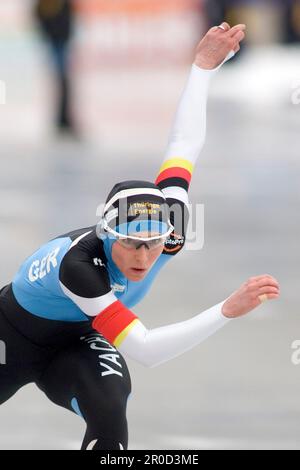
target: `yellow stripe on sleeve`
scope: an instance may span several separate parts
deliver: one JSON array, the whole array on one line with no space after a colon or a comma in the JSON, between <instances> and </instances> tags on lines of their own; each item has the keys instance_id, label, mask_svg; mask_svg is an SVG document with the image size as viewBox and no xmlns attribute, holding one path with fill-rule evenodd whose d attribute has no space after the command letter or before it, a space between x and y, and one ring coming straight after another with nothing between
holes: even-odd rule
<instances>
[{"instance_id":1,"label":"yellow stripe on sleeve","mask_svg":"<svg viewBox=\"0 0 300 470\"><path fill-rule=\"evenodd\" d=\"M188 160L181 158L177 157L165 161L160 169L160 173L165 170L170 168L177 167L183 168L187 170L192 174L194 169L194 165Z\"/></svg>"},{"instance_id":2,"label":"yellow stripe on sleeve","mask_svg":"<svg viewBox=\"0 0 300 470\"><path fill-rule=\"evenodd\" d=\"M135 319L117 336L113 343L115 345L113 346L119 347L121 344L125 339L133 328L139 321L139 319Z\"/></svg>"}]
</instances>

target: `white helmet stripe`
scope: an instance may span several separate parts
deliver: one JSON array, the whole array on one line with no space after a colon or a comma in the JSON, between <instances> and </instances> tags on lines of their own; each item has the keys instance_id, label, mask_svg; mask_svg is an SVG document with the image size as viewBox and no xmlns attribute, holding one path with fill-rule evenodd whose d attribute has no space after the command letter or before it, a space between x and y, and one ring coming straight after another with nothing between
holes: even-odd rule
<instances>
[{"instance_id":1,"label":"white helmet stripe","mask_svg":"<svg viewBox=\"0 0 300 470\"><path fill-rule=\"evenodd\" d=\"M123 190L119 192L112 197L105 206L104 210L104 214L116 201L122 198L126 198L137 195L143 197L145 194L145 198L148 195L152 195L160 197L160 198L165 200L165 198L161 191L159 189L145 188L133 188L135 189L131 189Z\"/></svg>"}]
</instances>

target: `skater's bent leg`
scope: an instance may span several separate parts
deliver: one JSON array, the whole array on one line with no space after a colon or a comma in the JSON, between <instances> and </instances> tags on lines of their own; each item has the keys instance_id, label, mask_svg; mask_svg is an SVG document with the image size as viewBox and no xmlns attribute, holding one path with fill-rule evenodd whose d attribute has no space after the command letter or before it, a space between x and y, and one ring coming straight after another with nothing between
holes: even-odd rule
<instances>
[{"instance_id":1,"label":"skater's bent leg","mask_svg":"<svg viewBox=\"0 0 300 470\"><path fill-rule=\"evenodd\" d=\"M83 337L72 347L60 352L45 371L41 379L37 384L53 402L75 412L84 418L88 427L82 445L82 450L114 450L127 449L128 443L128 431L126 415L127 402L131 389L131 382L127 366L123 358L116 349L112 346L100 335L96 333Z\"/></svg>"}]
</instances>

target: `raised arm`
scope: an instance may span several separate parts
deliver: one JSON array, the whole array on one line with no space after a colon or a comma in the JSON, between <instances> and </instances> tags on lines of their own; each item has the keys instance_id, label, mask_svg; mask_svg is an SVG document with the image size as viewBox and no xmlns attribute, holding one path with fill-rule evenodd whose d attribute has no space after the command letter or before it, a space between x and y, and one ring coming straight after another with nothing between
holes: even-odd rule
<instances>
[{"instance_id":1,"label":"raised arm","mask_svg":"<svg viewBox=\"0 0 300 470\"><path fill-rule=\"evenodd\" d=\"M193 65L176 113L163 163L156 179L156 183L164 193L170 206L175 204L188 205L188 191L196 163L205 142L206 132L206 113L208 90L211 79L219 68L239 50L239 45L245 36L245 25L238 25L232 28L227 23L223 23L222 27L215 27L209 30L197 47ZM184 222L171 220L174 224L177 235L184 235L187 223L188 214L185 210Z\"/></svg>"},{"instance_id":2,"label":"raised arm","mask_svg":"<svg viewBox=\"0 0 300 470\"><path fill-rule=\"evenodd\" d=\"M178 106L171 132L165 156L157 178L156 183L164 192L167 197L177 198L186 202L188 190L194 168L205 141L206 131L206 106L209 86L211 79L224 62L233 56L240 48L239 44L245 37L245 25L238 25L232 28L227 23L223 23L224 30L219 27L211 28L197 46L195 58L188 80Z\"/></svg>"}]
</instances>

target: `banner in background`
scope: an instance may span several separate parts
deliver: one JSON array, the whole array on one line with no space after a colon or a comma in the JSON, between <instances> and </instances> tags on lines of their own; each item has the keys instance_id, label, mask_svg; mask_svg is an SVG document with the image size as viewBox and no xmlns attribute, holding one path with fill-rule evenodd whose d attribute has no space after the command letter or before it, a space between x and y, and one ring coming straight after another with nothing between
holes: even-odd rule
<instances>
[{"instance_id":1,"label":"banner in background","mask_svg":"<svg viewBox=\"0 0 300 470\"><path fill-rule=\"evenodd\" d=\"M247 44L263 44L281 42L293 43L300 41L300 0L203 0L203 6L208 27L219 23L225 19L231 24L242 23L247 23Z\"/></svg>"},{"instance_id":2,"label":"banner in background","mask_svg":"<svg viewBox=\"0 0 300 470\"><path fill-rule=\"evenodd\" d=\"M153 65L166 63L170 65L185 63L191 60L191 56L203 30L202 24L203 20L201 7L202 1L196 0L76 0L76 5L79 16L79 42L81 60L96 64L125 66L130 64Z\"/></svg>"},{"instance_id":3,"label":"banner in background","mask_svg":"<svg viewBox=\"0 0 300 470\"><path fill-rule=\"evenodd\" d=\"M198 8L202 1L203 0L124 0L74 0L79 12L89 15L112 13L120 13L129 15L144 14L142 15L163 14L171 14L174 12L183 12L190 9Z\"/></svg>"}]
</instances>

